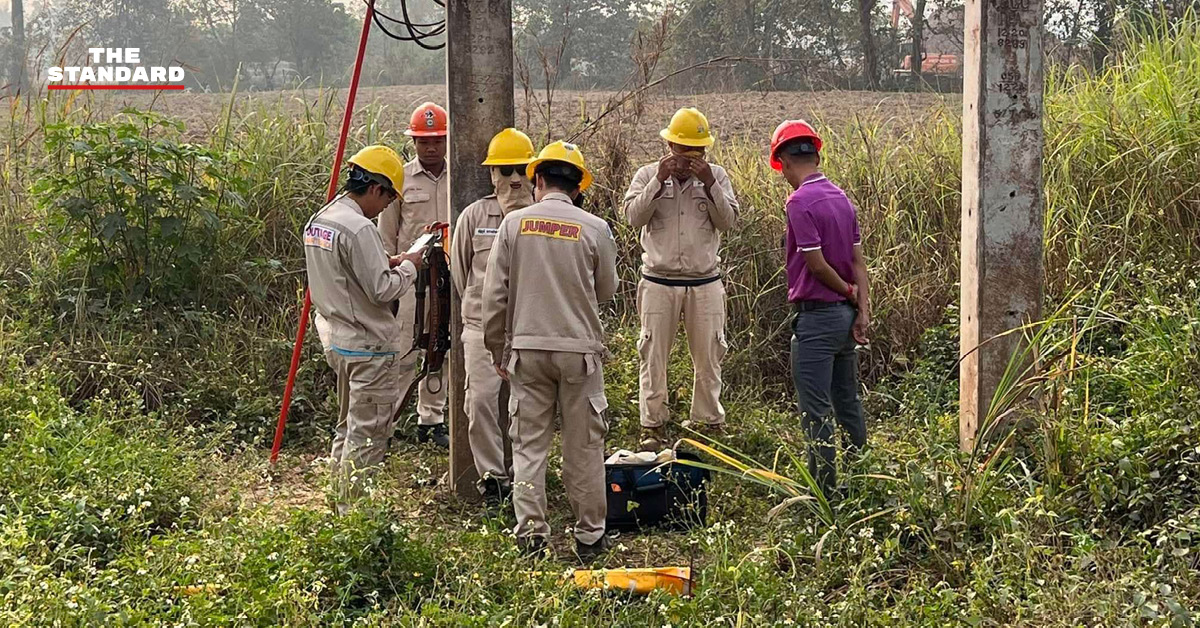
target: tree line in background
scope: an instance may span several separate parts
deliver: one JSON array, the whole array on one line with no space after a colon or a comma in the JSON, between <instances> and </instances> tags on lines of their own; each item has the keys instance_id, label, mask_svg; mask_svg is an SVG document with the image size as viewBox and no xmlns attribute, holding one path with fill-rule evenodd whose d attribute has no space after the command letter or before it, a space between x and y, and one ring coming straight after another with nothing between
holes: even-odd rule
<instances>
[{"instance_id":1,"label":"tree line in background","mask_svg":"<svg viewBox=\"0 0 1200 628\"><path fill-rule=\"evenodd\" d=\"M850 88L899 88L941 83L952 89L959 85L963 24L961 0L514 0L514 33L518 84L527 88L612 89L693 66L704 71L672 78L671 88L685 91ZM8 10L0 10L0 42L6 60L23 59L26 75L35 82L48 66L86 64L85 49L98 46L140 46L145 63L185 65L189 87L212 91L229 91L237 77L242 89L277 89L303 84L345 84L366 0L117 0L25 0L25 38L23 55L16 50ZM1157 19L1175 20L1200 6L1200 0L1046 0L1047 53L1056 61L1098 67L1120 46L1121 27ZM430 51L385 37L376 29L370 42L364 80L373 85L443 83L445 51ZM414 22L437 22L444 10L432 0L409 0L408 7ZM20 62L5 62L1 84L13 83ZM379 8L399 14L399 0L378 0Z\"/></svg>"}]
</instances>

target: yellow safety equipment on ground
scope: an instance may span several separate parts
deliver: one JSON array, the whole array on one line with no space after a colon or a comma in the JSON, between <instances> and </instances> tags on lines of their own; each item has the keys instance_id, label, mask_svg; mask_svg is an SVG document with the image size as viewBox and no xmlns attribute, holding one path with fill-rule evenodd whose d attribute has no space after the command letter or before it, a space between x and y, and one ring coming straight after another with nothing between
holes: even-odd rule
<instances>
[{"instance_id":1,"label":"yellow safety equipment on ground","mask_svg":"<svg viewBox=\"0 0 1200 628\"><path fill-rule=\"evenodd\" d=\"M481 164L485 166L521 165L528 165L535 157L536 153L532 140L524 133L512 127L505 129L498 133L490 140L486 158Z\"/></svg>"},{"instance_id":2,"label":"yellow safety equipment on ground","mask_svg":"<svg viewBox=\"0 0 1200 628\"><path fill-rule=\"evenodd\" d=\"M532 181L538 166L545 162L554 161L559 161L567 163L576 167L584 174L580 186L581 191L586 190L593 181L593 176L586 167L582 153L575 144L568 143L559 140L544 147L535 160L529 163L526 169L526 174Z\"/></svg>"},{"instance_id":3,"label":"yellow safety equipment on ground","mask_svg":"<svg viewBox=\"0 0 1200 628\"><path fill-rule=\"evenodd\" d=\"M713 145L715 140L711 134L709 123L705 115L695 108L680 108L673 116L667 128L660 130L660 136L667 141L686 146L699 147L708 147Z\"/></svg>"},{"instance_id":4,"label":"yellow safety equipment on ground","mask_svg":"<svg viewBox=\"0 0 1200 628\"><path fill-rule=\"evenodd\" d=\"M690 567L666 567L662 568L646 568L595 570L576 570L572 576L576 585L582 588L597 588L606 590L623 591L637 595L649 595L654 589L663 590L677 595L690 596L693 591Z\"/></svg>"},{"instance_id":5,"label":"yellow safety equipment on ground","mask_svg":"<svg viewBox=\"0 0 1200 628\"><path fill-rule=\"evenodd\" d=\"M659 567L657 568L629 568L598 570L575 570L564 575L562 579L584 589L596 589L625 592L635 595L648 595L655 590L661 590L675 595L692 596L696 585L691 578L691 567ZM533 576L541 576L546 572L532 572Z\"/></svg>"},{"instance_id":6,"label":"yellow safety equipment on ground","mask_svg":"<svg viewBox=\"0 0 1200 628\"><path fill-rule=\"evenodd\" d=\"M391 148L381 145L371 145L360 150L347 161L352 164L357 166L371 173L384 176L389 180L394 191L402 190L404 181L404 164L399 155Z\"/></svg>"}]
</instances>

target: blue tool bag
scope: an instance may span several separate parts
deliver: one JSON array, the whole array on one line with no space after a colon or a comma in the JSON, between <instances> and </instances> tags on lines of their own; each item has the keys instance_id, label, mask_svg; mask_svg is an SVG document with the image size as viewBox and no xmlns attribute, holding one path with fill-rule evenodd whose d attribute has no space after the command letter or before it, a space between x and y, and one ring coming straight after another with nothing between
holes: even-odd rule
<instances>
[{"instance_id":1,"label":"blue tool bag","mask_svg":"<svg viewBox=\"0 0 1200 628\"><path fill-rule=\"evenodd\" d=\"M679 531L706 526L708 505L707 490L710 475L708 470L675 462L670 463L606 464L606 487L608 511L606 523L608 529L626 531L647 528L662 528ZM693 455L681 452L676 455L682 460L699 460Z\"/></svg>"}]
</instances>

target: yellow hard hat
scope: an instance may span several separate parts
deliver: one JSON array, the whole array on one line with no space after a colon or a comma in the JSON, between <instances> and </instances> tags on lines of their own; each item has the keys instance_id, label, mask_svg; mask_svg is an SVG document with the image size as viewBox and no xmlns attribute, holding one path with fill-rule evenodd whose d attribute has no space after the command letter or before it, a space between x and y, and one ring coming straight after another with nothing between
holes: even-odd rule
<instances>
[{"instance_id":1,"label":"yellow hard hat","mask_svg":"<svg viewBox=\"0 0 1200 628\"><path fill-rule=\"evenodd\" d=\"M372 145L363 148L349 159L349 163L357 166L367 172L385 177L394 191L398 191L402 189L404 181L404 168L402 159L393 149L382 145Z\"/></svg>"},{"instance_id":2,"label":"yellow hard hat","mask_svg":"<svg viewBox=\"0 0 1200 628\"><path fill-rule=\"evenodd\" d=\"M680 108L673 116L667 128L660 130L660 136L667 141L686 146L699 147L708 147L713 145L715 140L711 134L709 123L706 117L696 107Z\"/></svg>"},{"instance_id":3,"label":"yellow hard hat","mask_svg":"<svg viewBox=\"0 0 1200 628\"><path fill-rule=\"evenodd\" d=\"M583 155L575 144L567 143L560 140L550 144L543 148L535 160L529 163L526 169L527 178L533 179L538 166L545 162L556 161L564 162L577 168L581 171L583 176L580 185L580 191L586 190L593 183L593 177L590 171L586 168Z\"/></svg>"},{"instance_id":4,"label":"yellow hard hat","mask_svg":"<svg viewBox=\"0 0 1200 628\"><path fill-rule=\"evenodd\" d=\"M514 128L509 127L502 130L493 137L489 144L486 158L481 164L485 166L525 165L531 162L535 157L535 150L532 142L526 134Z\"/></svg>"}]
</instances>

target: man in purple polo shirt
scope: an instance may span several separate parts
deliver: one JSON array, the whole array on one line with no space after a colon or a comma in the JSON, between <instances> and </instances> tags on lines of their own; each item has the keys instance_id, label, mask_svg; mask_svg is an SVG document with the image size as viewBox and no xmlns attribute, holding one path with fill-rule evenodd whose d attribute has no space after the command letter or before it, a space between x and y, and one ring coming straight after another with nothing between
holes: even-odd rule
<instances>
[{"instance_id":1,"label":"man in purple polo shirt","mask_svg":"<svg viewBox=\"0 0 1200 628\"><path fill-rule=\"evenodd\" d=\"M866 444L866 429L858 393L856 343L866 344L869 319L869 288L855 208L841 189L826 178L819 170L822 141L814 129L802 120L784 121L772 135L771 166L782 173L795 190L787 201L786 266L789 299L795 312L791 345L792 372L802 419L809 440L808 457L809 471L827 497L836 490L833 413L842 430L847 455L854 455Z\"/></svg>"}]
</instances>

